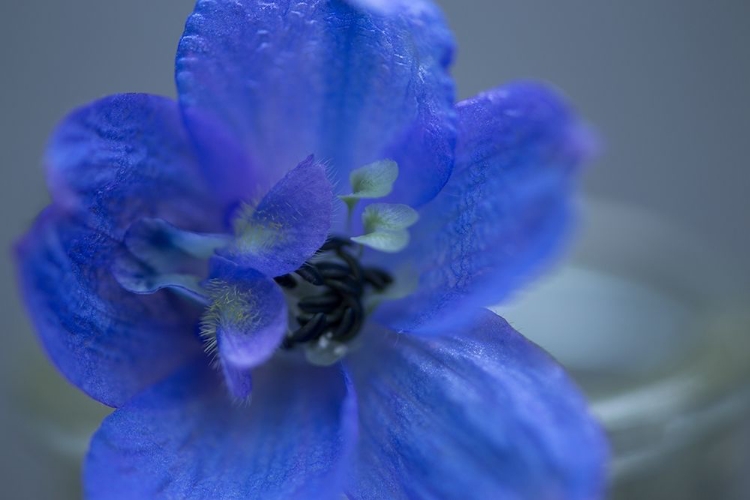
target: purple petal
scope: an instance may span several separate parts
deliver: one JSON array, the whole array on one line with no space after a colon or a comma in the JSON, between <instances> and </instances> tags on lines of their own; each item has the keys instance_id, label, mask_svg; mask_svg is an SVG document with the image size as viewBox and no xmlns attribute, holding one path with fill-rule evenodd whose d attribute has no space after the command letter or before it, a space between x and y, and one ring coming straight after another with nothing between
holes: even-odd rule
<instances>
[{"instance_id":1,"label":"purple petal","mask_svg":"<svg viewBox=\"0 0 750 500\"><path fill-rule=\"evenodd\" d=\"M255 209L246 213L240 213L235 222L236 240L234 245L222 254L240 265L258 270L268 276L278 276L296 271L323 245L330 231L333 206L333 195L331 183L327 179L325 167L310 157L288 173L270 190Z\"/></svg>"},{"instance_id":2,"label":"purple petal","mask_svg":"<svg viewBox=\"0 0 750 500\"><path fill-rule=\"evenodd\" d=\"M385 305L379 312L381 320L398 330L425 332L431 334L458 328L463 322L472 320L464 314L476 307L496 304L540 271L544 264L559 253L571 222L572 198L581 164L587 157L586 129L557 94L542 86L534 84L516 84L497 89L459 104L460 135L454 174L440 195L420 213L420 222L411 229L413 243L397 266L417 272L419 276L419 288L414 296Z\"/></svg>"},{"instance_id":3,"label":"purple petal","mask_svg":"<svg viewBox=\"0 0 750 500\"><path fill-rule=\"evenodd\" d=\"M250 401L253 387L253 380L251 370L235 366L229 363L220 361L221 370L224 378L224 382L230 394L238 404L243 404Z\"/></svg>"},{"instance_id":4,"label":"purple petal","mask_svg":"<svg viewBox=\"0 0 750 500\"><path fill-rule=\"evenodd\" d=\"M15 249L19 283L29 315L51 360L69 380L93 398L111 406L119 406L140 390L165 376L201 350L201 344L195 331L200 311L178 297L163 291L147 297L130 293L116 282L110 270L113 260L126 251L121 243L100 231L88 228L78 219L47 209L38 219L31 230Z\"/></svg>"},{"instance_id":5,"label":"purple petal","mask_svg":"<svg viewBox=\"0 0 750 500\"><path fill-rule=\"evenodd\" d=\"M166 98L142 94L127 94L108 97L90 104L70 114L58 127L51 139L46 156L49 184L54 203L68 211L86 215L93 225L119 239L131 223L142 217L160 217L184 229L209 231L218 229L223 221L216 196L206 188L207 183L193 154L193 147L184 130L176 103Z\"/></svg>"},{"instance_id":6,"label":"purple petal","mask_svg":"<svg viewBox=\"0 0 750 500\"><path fill-rule=\"evenodd\" d=\"M214 258L212 262L211 278L206 285L211 301L202 321L202 334L209 343L216 342L220 363L227 378L226 382L237 398L248 397L249 385L246 375L253 368L267 361L274 353L281 343L287 331L287 308L285 298L281 290L273 280L252 269L242 269L220 258Z\"/></svg>"},{"instance_id":7,"label":"purple petal","mask_svg":"<svg viewBox=\"0 0 750 500\"><path fill-rule=\"evenodd\" d=\"M142 218L132 224L124 235L124 244L129 252L119 255L114 261L111 269L117 280L124 288L134 293L147 294L166 288L189 297L199 303L207 305L206 292L200 287L200 282L208 273L207 259L215 255L215 251L228 245L232 238L229 234L201 234L182 230L161 219Z\"/></svg>"},{"instance_id":8,"label":"purple petal","mask_svg":"<svg viewBox=\"0 0 750 500\"><path fill-rule=\"evenodd\" d=\"M116 281L126 290L133 293L145 295L152 294L164 289L169 289L190 298L200 304L206 304L205 292L200 286L200 279L195 276L189 274L160 272L142 261L125 252L118 252L118 257L111 262L110 269Z\"/></svg>"},{"instance_id":9,"label":"purple petal","mask_svg":"<svg viewBox=\"0 0 750 500\"><path fill-rule=\"evenodd\" d=\"M206 159L227 158L230 164L243 157L254 171L247 179L270 185L310 153L331 164L336 185L345 193L349 171L379 159L391 158L400 164L401 174L392 199L411 204L424 202L434 197L450 175L455 140L452 81L447 70L452 58L453 41L440 13L431 2L380 1L378 6L335 0L285 0L278 2L200 0L189 20L178 50L176 78L187 125ZM206 134L198 122L211 122Z\"/></svg>"},{"instance_id":10,"label":"purple petal","mask_svg":"<svg viewBox=\"0 0 750 500\"><path fill-rule=\"evenodd\" d=\"M349 461L357 430L356 402L352 387L338 368L321 368L280 362L274 366L265 366L256 372L253 401L250 406L233 404L222 390L217 375L204 367L188 369L138 396L106 419L94 437L86 462L84 478L87 498L112 500L139 498L220 499L286 499L312 500L337 498L342 490L343 468Z\"/></svg>"},{"instance_id":11,"label":"purple petal","mask_svg":"<svg viewBox=\"0 0 750 500\"><path fill-rule=\"evenodd\" d=\"M356 472L350 478L347 493L352 500L381 499L439 498L448 500L509 498L590 500L603 497L608 448L602 431L587 411L586 403L562 369L547 355L516 332L501 318L485 310L474 310L474 325L454 336L428 338L371 332L374 338L365 348L351 356L350 361L360 405L360 446Z\"/></svg>"}]
</instances>

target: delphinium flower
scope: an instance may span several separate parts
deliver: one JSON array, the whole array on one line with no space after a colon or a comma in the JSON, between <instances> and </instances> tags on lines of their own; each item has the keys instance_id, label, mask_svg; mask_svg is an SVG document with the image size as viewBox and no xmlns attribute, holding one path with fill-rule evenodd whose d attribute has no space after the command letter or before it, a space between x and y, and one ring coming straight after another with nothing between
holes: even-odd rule
<instances>
[{"instance_id":1,"label":"delphinium flower","mask_svg":"<svg viewBox=\"0 0 750 500\"><path fill-rule=\"evenodd\" d=\"M211 499L591 499L601 497L608 447L581 394L558 364L488 309L540 271L564 241L577 176L590 151L585 126L555 92L535 83L517 83L497 88L455 105L449 72L454 43L438 9L427 0L199 0L179 44L176 65L178 100L139 94L110 96L71 113L54 132L45 158L52 201L16 249L20 283L31 318L49 357L69 380L93 398L115 409L94 436L84 466L85 491L90 499L206 498Z\"/></svg>"}]
</instances>

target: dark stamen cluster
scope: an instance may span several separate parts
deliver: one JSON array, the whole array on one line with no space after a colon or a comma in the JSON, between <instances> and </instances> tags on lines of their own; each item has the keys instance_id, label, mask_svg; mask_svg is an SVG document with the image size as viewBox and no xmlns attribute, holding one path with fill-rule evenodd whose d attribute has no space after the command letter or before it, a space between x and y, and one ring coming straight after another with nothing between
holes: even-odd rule
<instances>
[{"instance_id":1,"label":"dark stamen cluster","mask_svg":"<svg viewBox=\"0 0 750 500\"><path fill-rule=\"evenodd\" d=\"M279 285L290 290L298 288L298 277L315 287L314 293L305 295L300 298L297 305L300 312L296 319L300 326L288 335L284 342L285 349L317 340L324 336L341 343L349 341L359 333L365 318L363 298L370 287L376 292L384 291L393 281L388 273L380 269L363 267L349 251L353 244L349 239L332 237L319 249L315 259L306 263L299 269L293 273L274 278Z\"/></svg>"}]
</instances>

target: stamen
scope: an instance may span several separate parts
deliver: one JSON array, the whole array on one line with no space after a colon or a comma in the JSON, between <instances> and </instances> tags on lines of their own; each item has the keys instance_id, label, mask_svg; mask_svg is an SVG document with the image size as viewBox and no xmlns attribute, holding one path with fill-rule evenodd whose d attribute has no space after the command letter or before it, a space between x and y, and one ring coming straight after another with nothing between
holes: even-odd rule
<instances>
[{"instance_id":1,"label":"stamen","mask_svg":"<svg viewBox=\"0 0 750 500\"><path fill-rule=\"evenodd\" d=\"M351 333L352 326L355 326L356 320L354 309L350 308L347 308L344 313L342 318L337 328L333 331L332 336L334 339L341 340L346 334Z\"/></svg>"},{"instance_id":2,"label":"stamen","mask_svg":"<svg viewBox=\"0 0 750 500\"><path fill-rule=\"evenodd\" d=\"M315 266L309 263L305 263L301 268L299 268L296 272L301 278L310 283L317 286L321 286L326 282L322 276Z\"/></svg>"},{"instance_id":3,"label":"stamen","mask_svg":"<svg viewBox=\"0 0 750 500\"><path fill-rule=\"evenodd\" d=\"M362 291L362 287L358 286L358 283L346 277L340 280L330 280L326 283L329 287L338 292L343 296L357 296L361 295Z\"/></svg>"},{"instance_id":4,"label":"stamen","mask_svg":"<svg viewBox=\"0 0 750 500\"><path fill-rule=\"evenodd\" d=\"M298 306L302 311L310 313L317 313L321 312L328 313L332 312L337 308L341 301L340 297L335 294L324 294L324 295L308 297L298 303Z\"/></svg>"},{"instance_id":5,"label":"stamen","mask_svg":"<svg viewBox=\"0 0 750 500\"><path fill-rule=\"evenodd\" d=\"M289 289L294 289L297 285L296 281L290 274L286 274L275 278L274 279L281 287Z\"/></svg>"},{"instance_id":6,"label":"stamen","mask_svg":"<svg viewBox=\"0 0 750 500\"><path fill-rule=\"evenodd\" d=\"M356 257L349 253L348 248L355 246L349 239L331 236L316 254L315 258L305 264L294 273L311 285L302 286L301 290L313 292L309 294L299 293L296 304L298 328L289 333L284 343L285 348L290 349L298 345L317 343L317 348L324 348L328 345L340 345L354 339L361 329L365 319L364 299L367 294L383 292L393 281L392 277L385 271L375 268L364 268ZM290 290L298 285L292 274L276 278L277 283Z\"/></svg>"},{"instance_id":7,"label":"stamen","mask_svg":"<svg viewBox=\"0 0 750 500\"><path fill-rule=\"evenodd\" d=\"M319 250L318 252L321 253L336 250L343 247L351 246L354 244L348 239L334 236L329 238Z\"/></svg>"},{"instance_id":8,"label":"stamen","mask_svg":"<svg viewBox=\"0 0 750 500\"><path fill-rule=\"evenodd\" d=\"M325 314L319 313L312 317L312 319L299 328L285 340L284 345L286 347L290 347L296 344L310 341L320 337L325 332L328 327Z\"/></svg>"},{"instance_id":9,"label":"stamen","mask_svg":"<svg viewBox=\"0 0 750 500\"><path fill-rule=\"evenodd\" d=\"M382 270L374 268L371 268L366 271L364 275L364 279L370 284L374 286L378 291L384 290L388 285L392 284L393 280L391 276L386 272Z\"/></svg>"},{"instance_id":10,"label":"stamen","mask_svg":"<svg viewBox=\"0 0 750 500\"><path fill-rule=\"evenodd\" d=\"M330 262L325 262L317 265L317 268L321 275L325 279L341 279L345 278L351 274L351 268L338 264Z\"/></svg>"}]
</instances>

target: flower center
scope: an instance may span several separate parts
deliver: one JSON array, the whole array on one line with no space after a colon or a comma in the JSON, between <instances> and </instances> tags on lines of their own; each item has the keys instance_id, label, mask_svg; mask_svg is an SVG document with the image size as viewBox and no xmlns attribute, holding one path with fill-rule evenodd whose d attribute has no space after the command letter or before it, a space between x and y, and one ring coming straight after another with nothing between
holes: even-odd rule
<instances>
[{"instance_id":1,"label":"flower center","mask_svg":"<svg viewBox=\"0 0 750 500\"><path fill-rule=\"evenodd\" d=\"M340 237L330 237L314 256L295 272L274 279L285 290L290 310L290 329L283 343L284 349L293 349L298 346L312 347L338 358L342 357L347 351L346 344L352 341L362 329L371 299L386 290L394 280L386 271L371 267L363 267L354 252L362 248L348 239Z\"/></svg>"}]
</instances>

